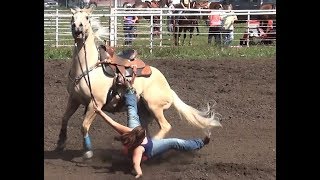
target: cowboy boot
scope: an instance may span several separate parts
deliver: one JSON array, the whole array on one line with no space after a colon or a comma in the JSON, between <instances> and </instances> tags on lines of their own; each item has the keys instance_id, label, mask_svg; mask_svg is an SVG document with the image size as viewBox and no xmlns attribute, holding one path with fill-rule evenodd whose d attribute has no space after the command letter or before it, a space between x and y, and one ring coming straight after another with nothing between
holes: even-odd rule
<instances>
[{"instance_id":1,"label":"cowboy boot","mask_svg":"<svg viewBox=\"0 0 320 180\"><path fill-rule=\"evenodd\" d=\"M116 78L116 84L118 85L122 85L126 82L125 81L122 75L118 75Z\"/></svg>"}]
</instances>

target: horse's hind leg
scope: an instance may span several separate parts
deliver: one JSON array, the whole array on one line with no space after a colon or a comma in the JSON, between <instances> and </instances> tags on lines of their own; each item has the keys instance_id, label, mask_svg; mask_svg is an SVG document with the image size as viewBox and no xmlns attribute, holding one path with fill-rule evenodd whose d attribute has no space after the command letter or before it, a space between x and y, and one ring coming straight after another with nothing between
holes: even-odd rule
<instances>
[{"instance_id":1,"label":"horse's hind leg","mask_svg":"<svg viewBox=\"0 0 320 180\"><path fill-rule=\"evenodd\" d=\"M144 97L147 98L145 101L149 110L150 111L160 127L160 129L158 133L153 136L153 138L157 139L161 139L164 138L167 133L171 130L171 126L164 116L164 110L169 108L171 106L172 102L172 100L167 95L163 94L160 93L158 97L151 96ZM163 93L165 91L164 89Z\"/></svg>"},{"instance_id":2,"label":"horse's hind leg","mask_svg":"<svg viewBox=\"0 0 320 180\"><path fill-rule=\"evenodd\" d=\"M68 122L71 117L75 112L78 108L80 104L72 99L70 95L69 97L66 109L64 114L63 115L62 119L62 123L59 135L59 138L57 144L56 151L60 151L64 150L65 146L66 146L67 134L67 130Z\"/></svg>"},{"instance_id":3,"label":"horse's hind leg","mask_svg":"<svg viewBox=\"0 0 320 180\"><path fill-rule=\"evenodd\" d=\"M152 110L157 121L160 127L160 129L158 133L152 138L156 139L163 139L167 133L171 130L171 126L164 116L163 110L164 112L164 107L159 107L157 108L152 108Z\"/></svg>"},{"instance_id":4,"label":"horse's hind leg","mask_svg":"<svg viewBox=\"0 0 320 180\"><path fill-rule=\"evenodd\" d=\"M93 101L91 101L91 102L87 107L87 111L86 111L82 126L81 131L83 135L83 147L85 151L83 157L87 159L91 158L93 155L91 142L89 134L89 129L92 123L96 116L96 114L93 107Z\"/></svg>"},{"instance_id":5,"label":"horse's hind leg","mask_svg":"<svg viewBox=\"0 0 320 180\"><path fill-rule=\"evenodd\" d=\"M149 126L148 126L152 121L154 118L153 114L150 111L146 106L146 105L141 99L138 103L138 113L141 124L141 126L145 128L149 136Z\"/></svg>"}]
</instances>

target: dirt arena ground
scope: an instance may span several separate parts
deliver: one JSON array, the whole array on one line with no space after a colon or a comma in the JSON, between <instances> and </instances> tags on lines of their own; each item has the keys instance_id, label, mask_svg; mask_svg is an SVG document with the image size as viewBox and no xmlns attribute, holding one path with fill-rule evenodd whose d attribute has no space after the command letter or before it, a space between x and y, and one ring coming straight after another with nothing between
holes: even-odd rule
<instances>
[{"instance_id":1,"label":"dirt arena ground","mask_svg":"<svg viewBox=\"0 0 320 180\"><path fill-rule=\"evenodd\" d=\"M222 115L222 128L215 128L212 132L212 140L209 145L196 152L183 153L171 151L160 158L154 159L142 164L144 174L143 179L162 180L200 180L241 179L245 180L254 179L272 180L276 179L276 59L263 59L241 60L231 60L191 61L165 60L144 61L147 63L158 68L166 77L172 88L184 102L198 109L206 108L206 102L216 100L215 110ZM61 120L67 101L66 83L70 60L52 60L44 62L44 179L49 180L87 180L91 179L98 180L102 179L119 180L135 179L127 159L123 158L120 154L121 144L112 140L116 132L98 117L93 123L90 130L91 139L94 150L94 158L89 162L85 163L81 161L82 152L81 119L84 107L80 107L70 119L68 129L68 140L66 149L61 155L54 152L60 128ZM194 137L204 137L204 133L189 124L184 120L180 120L178 115L172 107L164 113L173 128L167 137L189 138ZM125 124L125 113L110 115ZM153 132L158 130L158 123L154 122L149 126Z\"/></svg>"}]
</instances>

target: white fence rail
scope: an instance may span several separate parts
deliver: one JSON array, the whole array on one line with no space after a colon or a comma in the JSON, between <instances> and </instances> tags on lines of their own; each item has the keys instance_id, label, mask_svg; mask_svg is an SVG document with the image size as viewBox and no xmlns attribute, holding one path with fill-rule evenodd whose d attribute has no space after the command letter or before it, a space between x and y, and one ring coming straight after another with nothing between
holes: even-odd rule
<instances>
[{"instance_id":1,"label":"white fence rail","mask_svg":"<svg viewBox=\"0 0 320 180\"><path fill-rule=\"evenodd\" d=\"M168 31L168 16L173 16L178 19L182 14L171 14L167 13L172 9L164 8L151 8L143 9L121 8L111 8L111 9L95 11L91 16L99 17L102 26L108 28L109 32L109 38L105 40L109 41L112 46L123 46L124 39L123 22L122 20L124 16L137 16L141 18L140 22L136 24L137 28L136 32L137 36L134 41L135 45L139 45L149 47L151 52L154 47L169 47L174 45L172 34L173 33ZM45 10L44 15L44 45L57 47L62 46L70 46L74 45L70 27L70 19L72 15L70 10L57 10ZM234 12L238 17L242 16L246 16L246 20L240 20L235 25L235 29L234 33L235 37L233 45L238 45L245 34L248 34L250 27L249 23L253 16L262 15L276 15L276 9L271 10L234 10ZM199 36L194 36L192 41L198 41L195 39L201 39L200 42L204 43L208 35L208 27L204 19L200 21L198 26L200 30ZM191 11L197 11L197 13L183 13L184 16L195 16L205 17L210 15L210 10L198 10L187 9ZM160 17L158 23L154 23L153 19L156 17ZM155 35L154 27L158 27L159 31L157 35ZM146 20L141 17L148 16L152 20ZM225 10L214 10L217 12L228 12ZM274 30L276 27L276 22L274 19ZM272 39L275 44L276 39ZM196 35L197 31L193 33ZM249 46L250 42L246 44Z\"/></svg>"}]
</instances>

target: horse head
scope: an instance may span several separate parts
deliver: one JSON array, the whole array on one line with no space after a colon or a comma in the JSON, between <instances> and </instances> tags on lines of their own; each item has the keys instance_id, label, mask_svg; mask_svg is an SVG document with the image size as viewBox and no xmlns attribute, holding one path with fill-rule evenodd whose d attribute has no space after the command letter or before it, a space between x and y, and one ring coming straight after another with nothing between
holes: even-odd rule
<instances>
[{"instance_id":1,"label":"horse head","mask_svg":"<svg viewBox=\"0 0 320 180\"><path fill-rule=\"evenodd\" d=\"M276 9L275 4L273 3L266 3L260 6L260 10L269 10ZM263 20L276 19L276 15L259 15L258 19L259 18L261 20Z\"/></svg>"},{"instance_id":2,"label":"horse head","mask_svg":"<svg viewBox=\"0 0 320 180\"><path fill-rule=\"evenodd\" d=\"M199 9L209 9L210 2L206 1L193 1L196 3L195 6L196 7Z\"/></svg>"},{"instance_id":3,"label":"horse head","mask_svg":"<svg viewBox=\"0 0 320 180\"><path fill-rule=\"evenodd\" d=\"M232 10L233 8L233 7L231 3L227 4L229 3L226 3L222 4L223 11L224 10Z\"/></svg>"},{"instance_id":4,"label":"horse head","mask_svg":"<svg viewBox=\"0 0 320 180\"><path fill-rule=\"evenodd\" d=\"M217 2L210 2L209 7L209 9L214 9L218 10L219 9L223 9L223 8L222 4L221 4Z\"/></svg>"},{"instance_id":5,"label":"horse head","mask_svg":"<svg viewBox=\"0 0 320 180\"><path fill-rule=\"evenodd\" d=\"M93 10L92 8L85 9L81 9L77 8L75 9L71 9L72 14L71 23L71 27L72 35L74 39L86 39L89 35L89 33L92 33L92 29L90 24L89 15L91 15L91 14Z\"/></svg>"},{"instance_id":6,"label":"horse head","mask_svg":"<svg viewBox=\"0 0 320 180\"><path fill-rule=\"evenodd\" d=\"M151 8L159 8L160 6L158 1L153 0L151 1L144 1L148 3L150 9Z\"/></svg>"},{"instance_id":7,"label":"horse head","mask_svg":"<svg viewBox=\"0 0 320 180\"><path fill-rule=\"evenodd\" d=\"M151 5L151 2L147 1L143 2L136 2L135 5L134 3L132 7L135 8L150 8L151 7L150 3Z\"/></svg>"},{"instance_id":8,"label":"horse head","mask_svg":"<svg viewBox=\"0 0 320 180\"><path fill-rule=\"evenodd\" d=\"M205 9L206 7L206 6L203 2L199 2L193 1L191 6L192 6L196 9Z\"/></svg>"}]
</instances>

